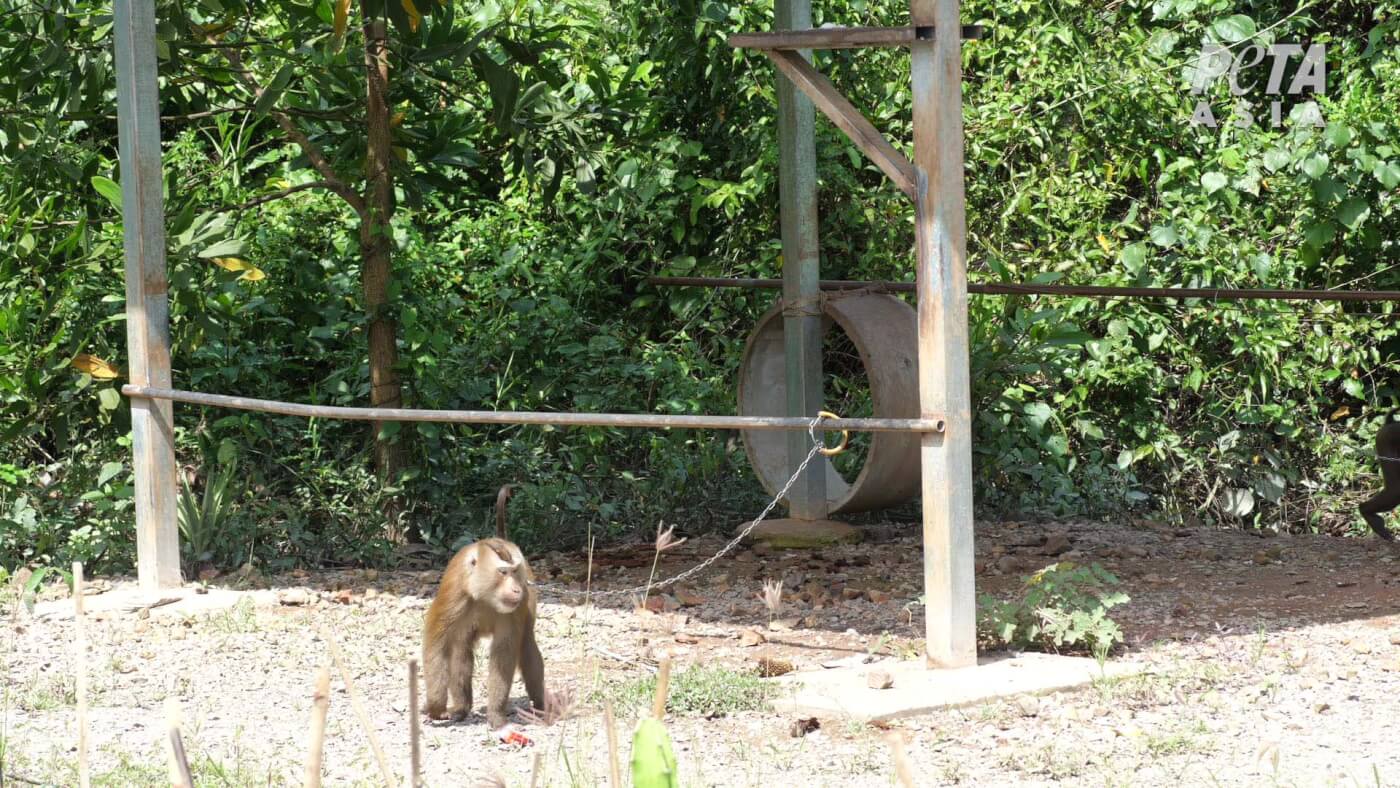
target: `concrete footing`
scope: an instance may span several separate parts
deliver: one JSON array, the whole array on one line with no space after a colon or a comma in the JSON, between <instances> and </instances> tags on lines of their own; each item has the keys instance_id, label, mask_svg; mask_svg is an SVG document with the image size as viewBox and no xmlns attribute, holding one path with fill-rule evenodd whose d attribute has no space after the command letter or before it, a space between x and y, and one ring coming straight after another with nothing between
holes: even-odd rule
<instances>
[{"instance_id":1,"label":"concrete footing","mask_svg":"<svg viewBox=\"0 0 1400 788\"><path fill-rule=\"evenodd\" d=\"M203 589L193 586L164 589L154 593L145 593L133 582L123 582L102 593L86 595L84 601L85 615L98 618L137 614L147 611L152 617L171 616L183 616L228 610L245 600L252 600L255 606L276 606L278 602L277 592L270 590L242 591L217 588ZM42 602L35 606L34 615L37 620L60 620L73 617L74 613L72 598Z\"/></svg>"},{"instance_id":2,"label":"concrete footing","mask_svg":"<svg viewBox=\"0 0 1400 788\"><path fill-rule=\"evenodd\" d=\"M927 669L921 661L882 660L827 669L789 674L777 679L783 686L773 704L778 711L810 716L839 716L863 721L889 719L922 714L945 708L974 705L1012 696L1044 694L1083 687L1101 678L1119 678L1144 672L1144 667L1133 663L1108 661L1101 667L1095 659L1031 653L1013 655L1001 654L981 657L977 666L953 669ZM885 690L870 688L869 673L885 672L894 682Z\"/></svg>"}]
</instances>

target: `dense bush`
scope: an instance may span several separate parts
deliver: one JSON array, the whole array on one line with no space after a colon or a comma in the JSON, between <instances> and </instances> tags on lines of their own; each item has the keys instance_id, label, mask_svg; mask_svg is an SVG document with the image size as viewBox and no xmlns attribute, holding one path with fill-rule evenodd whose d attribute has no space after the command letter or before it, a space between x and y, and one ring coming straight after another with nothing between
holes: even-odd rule
<instances>
[{"instance_id":1,"label":"dense bush","mask_svg":"<svg viewBox=\"0 0 1400 788\"><path fill-rule=\"evenodd\" d=\"M772 24L767 8L746 3L577 0L569 4L484 4L449 21L468 30L512 30L495 57L543 85L508 113L501 75L478 61L456 64L459 95L408 114L459 168L444 176L413 147L395 226L400 359L409 403L418 407L732 412L734 372L746 333L772 293L651 289L640 282L649 273L773 276L780 271L773 71L762 55L729 49L723 36ZM982 0L964 4L964 19L990 26L990 37L964 47L969 259L973 281L1317 288L1396 288L1399 70L1396 3L1285 4L1190 0L1096 4ZM972 313L977 498L988 512L1116 513L1135 508L1211 522L1340 531L1355 529L1352 503L1374 481L1367 441L1396 400L1397 325L1390 305L1174 302L973 296ZM0 51L13 68L0 78L0 401L0 565L84 558L118 570L132 563L129 413L105 367L72 362L80 353L125 366L120 218L109 179L117 179L110 25L100 2L65 0L51 10L0 0ZM226 518L206 550L215 564L382 561L381 501L398 493L431 544L446 545L485 530L496 485L526 482L512 504L517 536L535 546L651 528L662 515L691 529L733 525L763 503L735 436L711 433L405 426L408 473L387 490L374 477L364 425L177 407L180 461L197 499L223 462L237 461ZM335 197L315 190L233 211L274 184L306 181L306 167L266 117L202 112L219 79L169 30L161 69L186 78L163 92L175 380L188 388L344 405L367 402L363 300L351 218ZM1191 128L1190 64L1204 39L1319 42L1327 47L1326 127ZM825 277L912 280L910 207L829 123L817 121ZM816 61L899 146L909 137L908 55L899 49L817 52ZM282 4L211 3L271 34L327 20L331 3L295 4L299 18L278 18ZM817 23L903 24L904 4L822 3ZM227 270L199 254L229 238L258 271ZM1223 80L1206 93L1218 117L1227 119L1231 100ZM325 124L354 162L354 124ZM859 387L833 386L833 398L859 410Z\"/></svg>"}]
</instances>

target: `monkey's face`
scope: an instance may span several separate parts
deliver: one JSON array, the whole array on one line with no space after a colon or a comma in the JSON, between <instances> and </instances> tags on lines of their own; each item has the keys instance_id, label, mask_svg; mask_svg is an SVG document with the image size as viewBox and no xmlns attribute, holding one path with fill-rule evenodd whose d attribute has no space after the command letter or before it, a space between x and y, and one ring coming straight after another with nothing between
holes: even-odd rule
<instances>
[{"instance_id":1,"label":"monkey's face","mask_svg":"<svg viewBox=\"0 0 1400 788\"><path fill-rule=\"evenodd\" d=\"M502 614L512 614L525 598L525 588L520 576L521 564L510 554L503 555L490 547L483 545L468 561L468 587L472 598L486 603L493 609Z\"/></svg>"},{"instance_id":2,"label":"monkey's face","mask_svg":"<svg viewBox=\"0 0 1400 788\"><path fill-rule=\"evenodd\" d=\"M524 597L524 590L515 573L516 566L507 564L496 567L496 589L492 597L493 605L501 613L512 613L520 604Z\"/></svg>"}]
</instances>

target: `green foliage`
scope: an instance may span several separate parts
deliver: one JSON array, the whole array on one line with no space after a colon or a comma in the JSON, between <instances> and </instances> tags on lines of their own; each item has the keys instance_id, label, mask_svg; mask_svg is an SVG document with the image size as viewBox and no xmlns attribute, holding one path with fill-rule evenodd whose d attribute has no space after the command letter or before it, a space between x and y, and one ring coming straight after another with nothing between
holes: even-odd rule
<instances>
[{"instance_id":1,"label":"green foliage","mask_svg":"<svg viewBox=\"0 0 1400 788\"><path fill-rule=\"evenodd\" d=\"M755 675L725 668L694 665L673 674L669 685L667 708L671 713L709 716L765 709L772 695L773 687ZM654 675L605 688L604 692L622 706L645 708L654 696L656 684Z\"/></svg>"},{"instance_id":2,"label":"green foliage","mask_svg":"<svg viewBox=\"0 0 1400 788\"><path fill-rule=\"evenodd\" d=\"M631 765L632 784L637 788L675 788L680 785L676 761L670 737L663 724L658 720L649 717L639 720L632 742Z\"/></svg>"},{"instance_id":3,"label":"green foliage","mask_svg":"<svg viewBox=\"0 0 1400 788\"><path fill-rule=\"evenodd\" d=\"M646 287L646 274L774 276L780 272L774 72L762 54L728 48L726 34L772 27L771 5L700 0L464 4L422 1L417 22L395 1L381 5L389 18L397 191L391 300L408 407L689 413L734 411L734 371L755 317L774 302L772 292ZM961 12L992 35L964 46L969 269L972 281L1308 288L1398 288L1400 55L1396 3L1296 5L1192 0L1137 0L1107 5L970 0ZM1353 501L1376 483L1368 446L1383 415L1396 409L1400 326L1392 306L974 296L970 301L976 497L985 514L1113 514L1145 508L1216 524L1345 532L1359 528ZM266 111L285 108L351 184L364 183L362 19L336 25L333 2L158 1L173 369L181 387L327 404L365 405L370 387L357 219L340 197L315 188L272 197L321 179ZM0 367L0 566L87 561L96 572L131 568L133 556L129 405L119 396L126 360L110 4L89 0L0 3ZM240 477L209 559L219 566L384 562L392 555L378 529L384 497L398 494L429 543L444 548L489 531L494 490L503 482L525 483L512 504L512 532L532 550L648 529L663 515L689 531L732 526L764 503L734 434L410 425L385 430L406 449L405 473L386 486L374 477L365 426L178 406L176 444L182 466L210 469L204 446L236 445ZM820 118L816 124L824 278L912 280L910 206L836 129ZM1256 124L1236 128L1224 79L1193 97L1189 66L1203 41L1324 42L1330 79L1318 101L1326 126L1270 125L1266 97L1250 94ZM908 54L898 49L815 52L816 62L898 146L910 138ZM828 345L828 402L844 415L868 414L868 392L839 337ZM816 24L906 25L906 5L835 1L815 9ZM253 77L275 89L254 101L203 35L224 23ZM109 361L117 379L74 368L79 353ZM1188 125L1200 98L1223 120L1216 129ZM866 445L862 435L838 467L851 475ZM233 256L260 270L261 280L216 262Z\"/></svg>"},{"instance_id":4,"label":"green foliage","mask_svg":"<svg viewBox=\"0 0 1400 788\"><path fill-rule=\"evenodd\" d=\"M216 543L228 537L226 527L232 507L238 496L236 492L231 493L230 487L237 471L237 459L220 457L217 466L205 481L203 495L197 498L187 479L181 477L181 487L177 505L178 524L182 538L182 547L186 549L196 566L213 560Z\"/></svg>"},{"instance_id":5,"label":"green foliage","mask_svg":"<svg viewBox=\"0 0 1400 788\"><path fill-rule=\"evenodd\" d=\"M980 636L992 646L1018 649L1041 649L1051 651L1085 651L1096 654L1105 654L1122 640L1121 629L1106 613L1111 608L1130 600L1126 594L1107 590L1108 586L1118 584L1118 578L1097 564L1082 566L1067 562L1060 562L1046 567L1025 579L1021 597L1003 602L985 593L979 599L978 627Z\"/></svg>"}]
</instances>

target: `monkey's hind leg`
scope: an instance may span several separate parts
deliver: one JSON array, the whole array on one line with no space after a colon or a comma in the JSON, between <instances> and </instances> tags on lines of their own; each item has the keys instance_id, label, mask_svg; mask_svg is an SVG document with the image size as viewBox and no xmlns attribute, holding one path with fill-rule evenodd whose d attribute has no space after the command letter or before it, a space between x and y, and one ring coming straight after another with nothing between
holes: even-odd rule
<instances>
[{"instance_id":1,"label":"monkey's hind leg","mask_svg":"<svg viewBox=\"0 0 1400 788\"><path fill-rule=\"evenodd\" d=\"M426 711L428 718L436 720L446 717L449 700L449 667L451 663L452 653L450 642L444 637L435 642L430 639L425 639L422 657L426 687Z\"/></svg>"},{"instance_id":2,"label":"monkey's hind leg","mask_svg":"<svg viewBox=\"0 0 1400 788\"><path fill-rule=\"evenodd\" d=\"M1394 541L1394 537L1384 524L1381 514L1388 512L1400 505L1400 486L1392 487L1388 484L1385 489L1363 502L1358 507L1363 518L1379 538L1389 541Z\"/></svg>"}]
</instances>

